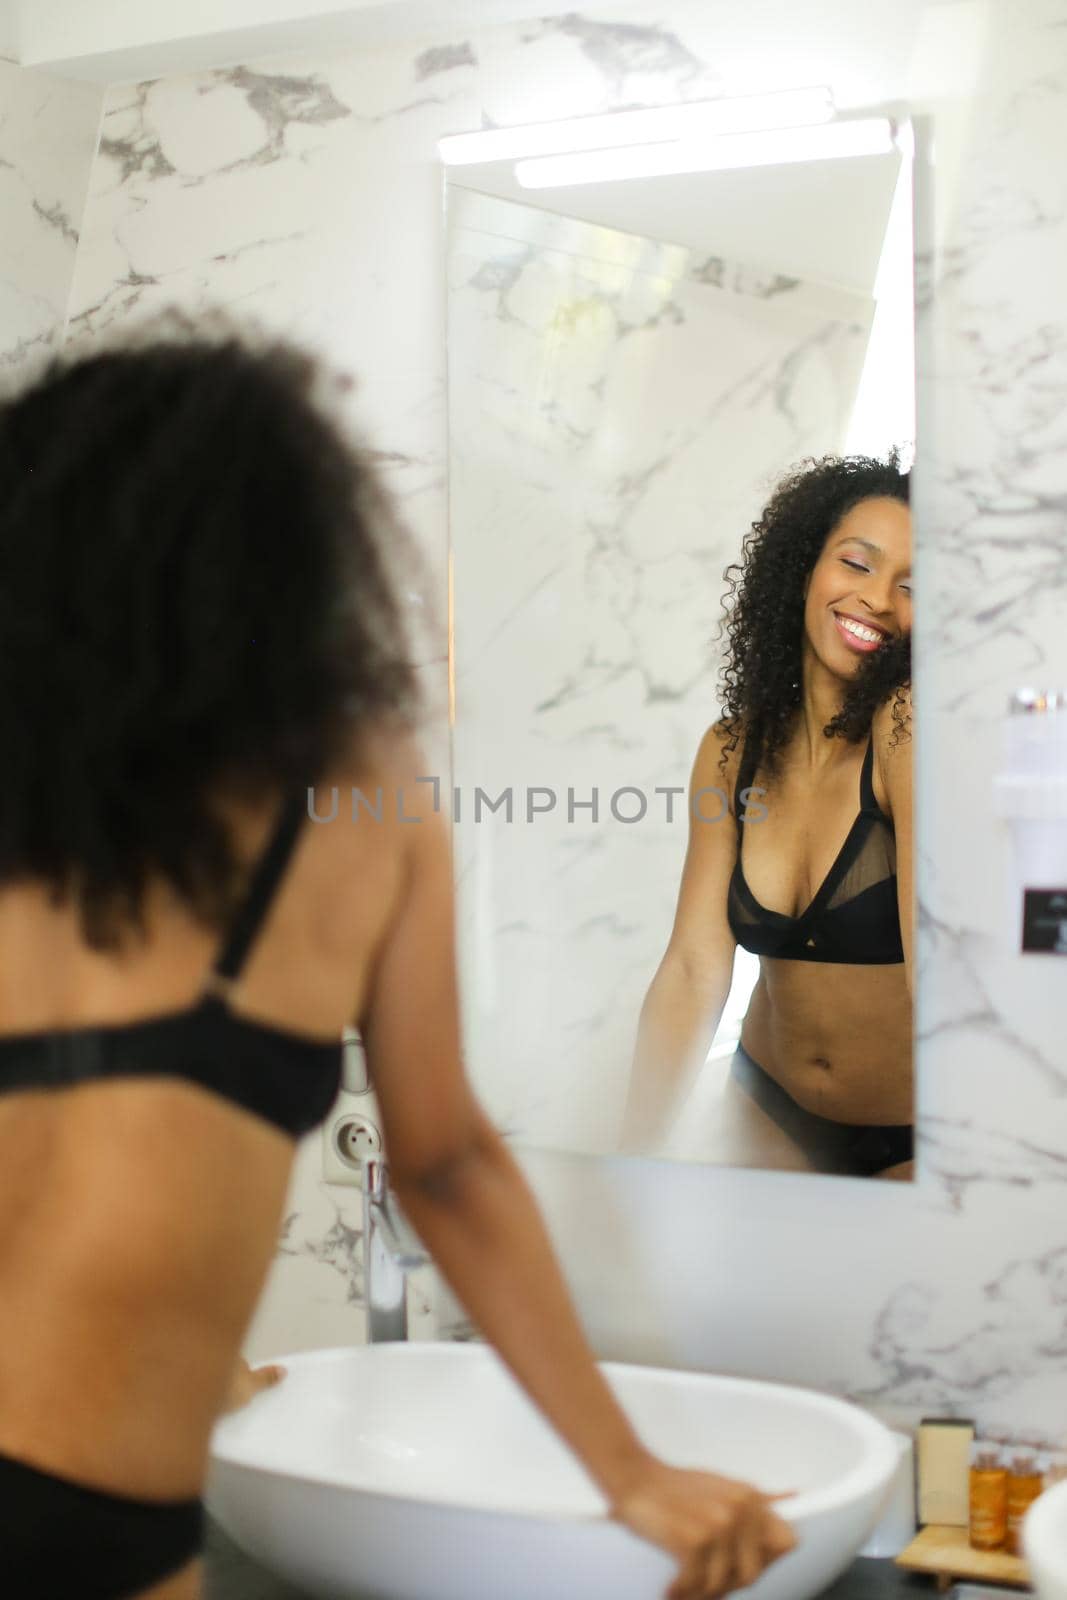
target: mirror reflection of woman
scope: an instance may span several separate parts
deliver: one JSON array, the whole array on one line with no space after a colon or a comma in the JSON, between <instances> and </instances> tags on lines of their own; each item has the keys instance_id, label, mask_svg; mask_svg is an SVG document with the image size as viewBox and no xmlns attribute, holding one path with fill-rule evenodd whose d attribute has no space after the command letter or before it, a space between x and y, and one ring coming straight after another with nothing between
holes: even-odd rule
<instances>
[{"instance_id":1,"label":"mirror reflection of woman","mask_svg":"<svg viewBox=\"0 0 1067 1600\"><path fill-rule=\"evenodd\" d=\"M708 1052L729 994L737 945L759 956L760 965L705 1156L727 1164L899 1179L912 1176L912 812L910 654L912 603L909 479L896 458L832 457L806 464L782 481L744 541L741 563L729 568L722 715L701 740L691 775L689 841L671 938L642 1008L622 1141L626 1151L656 1152L671 1134Z\"/></svg>"}]
</instances>

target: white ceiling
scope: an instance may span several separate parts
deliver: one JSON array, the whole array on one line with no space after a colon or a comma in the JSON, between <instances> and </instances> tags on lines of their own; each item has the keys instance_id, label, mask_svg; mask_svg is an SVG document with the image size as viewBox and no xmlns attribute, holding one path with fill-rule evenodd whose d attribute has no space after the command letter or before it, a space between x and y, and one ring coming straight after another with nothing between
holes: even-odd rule
<instances>
[{"instance_id":1,"label":"white ceiling","mask_svg":"<svg viewBox=\"0 0 1067 1600\"><path fill-rule=\"evenodd\" d=\"M563 13L574 8L548 0L75 0L0 0L0 50L27 66L105 85L230 65L282 52L368 48L421 37L459 35L476 26Z\"/></svg>"}]
</instances>

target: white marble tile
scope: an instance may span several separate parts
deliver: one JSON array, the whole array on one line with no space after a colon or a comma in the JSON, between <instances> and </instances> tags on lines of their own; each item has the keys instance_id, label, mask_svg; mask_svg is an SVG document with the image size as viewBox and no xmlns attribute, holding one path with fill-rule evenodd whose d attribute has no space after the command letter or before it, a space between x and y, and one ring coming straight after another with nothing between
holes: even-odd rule
<instances>
[{"instance_id":1,"label":"white marble tile","mask_svg":"<svg viewBox=\"0 0 1067 1600\"><path fill-rule=\"evenodd\" d=\"M20 69L12 63L0 60L0 359L5 385L19 378L23 370L45 358L62 335L103 96L99 89Z\"/></svg>"}]
</instances>

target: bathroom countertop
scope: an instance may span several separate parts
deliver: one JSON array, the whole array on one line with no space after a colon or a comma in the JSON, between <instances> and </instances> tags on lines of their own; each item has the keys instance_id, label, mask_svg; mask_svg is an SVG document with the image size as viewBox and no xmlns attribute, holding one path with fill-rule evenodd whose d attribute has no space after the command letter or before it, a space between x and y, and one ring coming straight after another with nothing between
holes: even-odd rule
<instances>
[{"instance_id":1,"label":"bathroom countertop","mask_svg":"<svg viewBox=\"0 0 1067 1600\"><path fill-rule=\"evenodd\" d=\"M209 1517L206 1547L204 1600L310 1600L306 1593L270 1575L242 1552ZM904 1572L890 1560L858 1558L836 1583L826 1590L820 1600L918 1600L924 1595L934 1598L935 1588L930 1578Z\"/></svg>"}]
</instances>

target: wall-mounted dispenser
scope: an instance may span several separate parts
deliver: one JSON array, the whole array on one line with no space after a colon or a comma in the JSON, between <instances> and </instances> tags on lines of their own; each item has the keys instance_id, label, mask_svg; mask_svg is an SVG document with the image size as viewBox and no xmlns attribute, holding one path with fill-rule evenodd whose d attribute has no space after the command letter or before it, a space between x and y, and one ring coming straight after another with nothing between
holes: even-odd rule
<instances>
[{"instance_id":1,"label":"wall-mounted dispenser","mask_svg":"<svg viewBox=\"0 0 1067 1600\"><path fill-rule=\"evenodd\" d=\"M996 810L1010 828L1010 862L1006 892L1005 925L1012 952L1067 956L1067 690L1039 690L1025 687L1012 694L1004 724L1003 750L1004 768L995 781Z\"/></svg>"},{"instance_id":2,"label":"wall-mounted dispenser","mask_svg":"<svg viewBox=\"0 0 1067 1600\"><path fill-rule=\"evenodd\" d=\"M371 1085L363 1042L358 1030L353 1027L345 1027L342 1032L343 1048L343 1063L341 1088L348 1093L358 1095L369 1092Z\"/></svg>"}]
</instances>

